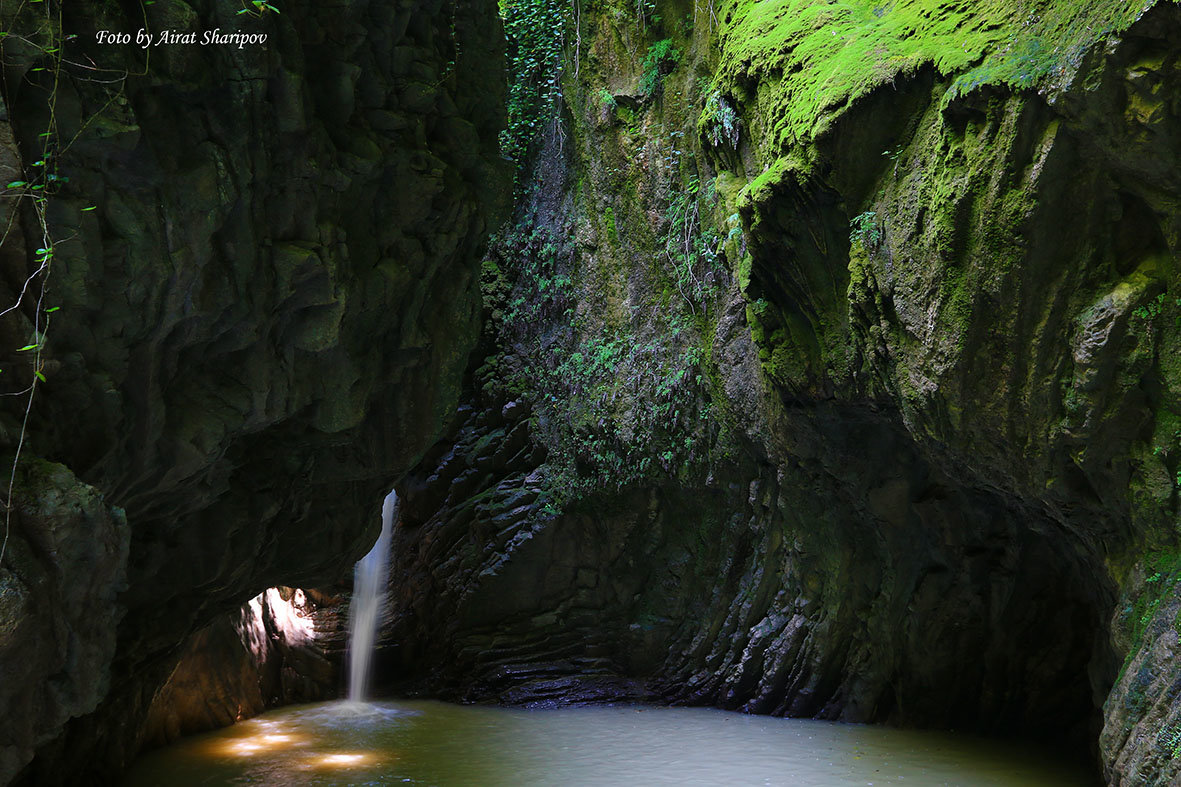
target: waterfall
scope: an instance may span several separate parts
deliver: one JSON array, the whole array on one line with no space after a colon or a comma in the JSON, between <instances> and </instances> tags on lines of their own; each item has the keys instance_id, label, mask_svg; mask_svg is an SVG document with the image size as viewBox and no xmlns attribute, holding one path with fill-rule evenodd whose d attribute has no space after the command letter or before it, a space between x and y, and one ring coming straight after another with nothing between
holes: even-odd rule
<instances>
[{"instance_id":1,"label":"waterfall","mask_svg":"<svg viewBox=\"0 0 1181 787\"><path fill-rule=\"evenodd\" d=\"M350 609L348 649L349 653L349 701L364 702L367 693L370 665L377 639L381 607L385 597L392 530L398 507L398 496L392 490L383 501L381 534L370 552L356 564L354 571L354 583Z\"/></svg>"}]
</instances>

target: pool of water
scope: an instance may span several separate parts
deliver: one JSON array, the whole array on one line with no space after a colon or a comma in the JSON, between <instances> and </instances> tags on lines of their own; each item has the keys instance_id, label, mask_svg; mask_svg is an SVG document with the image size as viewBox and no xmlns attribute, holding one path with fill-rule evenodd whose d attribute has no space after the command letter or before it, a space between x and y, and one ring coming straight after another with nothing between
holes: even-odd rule
<instances>
[{"instance_id":1,"label":"pool of water","mask_svg":"<svg viewBox=\"0 0 1181 787\"><path fill-rule=\"evenodd\" d=\"M190 738L139 758L122 783L129 787L203 785L497 785L783 785L792 787L820 785L946 785L1047 787L1093 785L1085 769L1027 748L968 736L746 715L710 709L621 706L536 710L454 705L431 701L400 701L360 705L343 702L287 707L216 732Z\"/></svg>"}]
</instances>

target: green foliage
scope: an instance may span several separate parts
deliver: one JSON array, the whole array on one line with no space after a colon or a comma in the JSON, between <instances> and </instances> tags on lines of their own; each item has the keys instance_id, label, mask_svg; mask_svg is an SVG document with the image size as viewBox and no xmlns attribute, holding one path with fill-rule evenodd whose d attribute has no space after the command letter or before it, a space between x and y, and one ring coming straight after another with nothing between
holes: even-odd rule
<instances>
[{"instance_id":1,"label":"green foliage","mask_svg":"<svg viewBox=\"0 0 1181 787\"><path fill-rule=\"evenodd\" d=\"M517 165L518 180L528 156L530 146L548 118L556 114L561 95L560 77L561 73L563 34L567 16L566 6L557 0L504 0L501 5L501 14L509 47L509 87L507 104L508 126L500 135L501 153Z\"/></svg>"},{"instance_id":2,"label":"green foliage","mask_svg":"<svg viewBox=\"0 0 1181 787\"><path fill-rule=\"evenodd\" d=\"M1158 733L1156 742L1158 749L1167 753L1170 759L1175 759L1181 756L1181 724L1173 724L1162 727Z\"/></svg>"},{"instance_id":3,"label":"green foliage","mask_svg":"<svg viewBox=\"0 0 1181 787\"><path fill-rule=\"evenodd\" d=\"M1165 296L1163 292L1153 300L1133 310L1134 315L1144 321L1150 321L1158 317L1163 309Z\"/></svg>"},{"instance_id":4,"label":"green foliage","mask_svg":"<svg viewBox=\"0 0 1181 787\"><path fill-rule=\"evenodd\" d=\"M29 342L15 351L28 354L11 377L14 387L1 393L5 396L24 397L24 413L9 476L7 499L12 502L30 415L38 385L46 382L46 343L52 315L59 307L46 307L47 283L53 267L56 240L50 222L50 199L66 187L70 179L59 171L58 160L63 147L56 112L59 81L65 78L63 48L68 38L62 30L60 15L45 13L17 9L5 21L14 25L5 35L17 35L16 24L21 26L19 37L24 44L38 52L28 75L44 72L44 77L26 78L23 90L27 101L40 93L48 110L46 124L37 137L40 147L36 160L24 163L23 177L7 182L3 198L12 202L14 216L25 214L33 219L22 228L26 239L40 244L33 252L33 264L14 302L6 306L0 314L19 321L19 331L29 331ZM4 558L10 533L13 505L8 505L4 517L4 530L0 545L0 562ZM18 224L11 222L0 228L0 248L4 245ZM91 68L87 76L93 78Z\"/></svg>"},{"instance_id":5,"label":"green foliage","mask_svg":"<svg viewBox=\"0 0 1181 787\"><path fill-rule=\"evenodd\" d=\"M883 157L888 158L893 165L893 170L892 175L896 178L898 174L900 161L905 152L905 147L901 146L892 151L888 149L882 152Z\"/></svg>"},{"instance_id":6,"label":"green foliage","mask_svg":"<svg viewBox=\"0 0 1181 787\"><path fill-rule=\"evenodd\" d=\"M1164 313L1171 310L1171 307L1181 307L1181 298L1173 298L1171 304L1166 293L1160 293L1153 299L1133 310L1132 314L1144 323L1152 323ZM1175 318L1177 327L1181 327L1181 314Z\"/></svg>"},{"instance_id":7,"label":"green foliage","mask_svg":"<svg viewBox=\"0 0 1181 787\"><path fill-rule=\"evenodd\" d=\"M1169 457L1181 443L1181 430L1174 430L1171 442L1167 444L1156 444L1153 446L1152 453L1155 456Z\"/></svg>"},{"instance_id":8,"label":"green foliage","mask_svg":"<svg viewBox=\"0 0 1181 787\"><path fill-rule=\"evenodd\" d=\"M572 251L569 240L562 240L543 230L533 230L527 237L519 239L516 276L517 280L507 300L507 307L501 317L509 326L542 321L562 312L570 303L572 281L567 266L561 263L570 258Z\"/></svg>"},{"instance_id":9,"label":"green foliage","mask_svg":"<svg viewBox=\"0 0 1181 787\"><path fill-rule=\"evenodd\" d=\"M1150 343L1155 340L1163 323L1171 322L1174 328L1181 330L1181 298L1170 297L1167 293L1161 293L1132 310L1130 328L1145 335ZM1181 487L1181 469L1177 474L1177 485Z\"/></svg>"},{"instance_id":10,"label":"green foliage","mask_svg":"<svg viewBox=\"0 0 1181 787\"><path fill-rule=\"evenodd\" d=\"M640 21L642 30L646 28L647 24L660 24L661 18L656 12L657 5L655 0L636 0L635 10L637 19Z\"/></svg>"},{"instance_id":11,"label":"green foliage","mask_svg":"<svg viewBox=\"0 0 1181 787\"><path fill-rule=\"evenodd\" d=\"M677 290L694 315L703 302L715 293L716 288L711 282L710 272L717 263L722 240L716 230L702 226L700 203L703 197L697 175L693 174L687 177L682 189L673 189L665 215L669 227L662 239L665 256L672 266Z\"/></svg>"},{"instance_id":12,"label":"green foliage","mask_svg":"<svg viewBox=\"0 0 1181 787\"><path fill-rule=\"evenodd\" d=\"M714 464L723 422L711 401L712 308L724 270L718 257L729 223L720 232L711 226L716 210L713 177L707 178L685 150L685 135L694 136L692 121L701 105L686 101L665 78L678 67L682 54L670 38L654 33L641 49L639 87L648 96L666 94L661 104L618 100L603 81L590 82L575 123L591 123L607 108L618 122L610 129L594 128L623 141L639 139L653 155L641 164L613 146L600 166L576 172L576 215L594 226L593 262L572 238L586 235L560 214L531 215L533 200L518 200L515 225L504 227L492 241L482 280L487 315L485 347L494 347L474 376L476 387L494 403L510 398L530 403L532 439L548 451L539 472L546 502L535 506L543 515L566 511L588 497L636 486L705 475ZM655 6L634 6L645 23L656 23ZM731 134L739 117L728 101L729 118L723 128ZM631 16L626 6L616 6L616 22ZM587 78L601 78L600 72L586 69Z\"/></svg>"},{"instance_id":13,"label":"green foliage","mask_svg":"<svg viewBox=\"0 0 1181 787\"><path fill-rule=\"evenodd\" d=\"M850 224L851 231L850 236L850 244L859 244L868 251L878 248L882 240L882 232L877 220L876 212L866 211L853 218Z\"/></svg>"},{"instance_id":14,"label":"green foliage","mask_svg":"<svg viewBox=\"0 0 1181 787\"><path fill-rule=\"evenodd\" d=\"M696 346L678 352L665 336L639 342L625 331L606 337L580 331L574 350L565 355L558 353L559 362L555 371L546 376L546 385L557 392L548 398L553 408L551 423L567 422L568 428L558 428L547 443L558 448L549 457L557 473L554 480L568 500L595 489L621 489L653 474L676 475L702 459L699 452L713 427L708 401L702 401L702 353Z\"/></svg>"},{"instance_id":15,"label":"green foliage","mask_svg":"<svg viewBox=\"0 0 1181 787\"><path fill-rule=\"evenodd\" d=\"M248 14L256 17L260 17L267 13L280 14L279 10L272 4L263 0L250 0L250 5L243 8L237 12L237 15Z\"/></svg>"},{"instance_id":16,"label":"green foliage","mask_svg":"<svg viewBox=\"0 0 1181 787\"><path fill-rule=\"evenodd\" d=\"M717 91L713 91L707 100L699 122L699 128L708 142L716 149L726 144L732 149L737 150L739 141L742 122L737 112L730 102Z\"/></svg>"},{"instance_id":17,"label":"green foliage","mask_svg":"<svg viewBox=\"0 0 1181 787\"><path fill-rule=\"evenodd\" d=\"M647 96L652 97L658 93L662 85L663 77L674 69L679 61L681 54L680 50L675 48L671 39L666 38L656 42L650 46L644 61L640 82L640 90Z\"/></svg>"},{"instance_id":18,"label":"green foliage","mask_svg":"<svg viewBox=\"0 0 1181 787\"><path fill-rule=\"evenodd\" d=\"M500 348L475 375L478 383L493 397L497 391L532 402L537 421L534 437L548 448L547 485L555 513L595 490L618 490L645 478L676 476L703 465L718 428L704 387L704 353L688 332L688 321L676 304L647 316L655 326L603 323L603 314L576 314L575 306L587 298L573 274L578 268L569 238L526 222L499 233L491 244L494 258L484 262L483 293L493 321L487 328Z\"/></svg>"}]
</instances>

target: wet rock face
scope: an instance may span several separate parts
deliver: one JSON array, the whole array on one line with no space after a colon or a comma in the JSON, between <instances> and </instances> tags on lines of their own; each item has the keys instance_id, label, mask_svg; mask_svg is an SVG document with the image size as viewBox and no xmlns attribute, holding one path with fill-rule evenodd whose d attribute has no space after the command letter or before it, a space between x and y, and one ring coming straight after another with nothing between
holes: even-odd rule
<instances>
[{"instance_id":1,"label":"wet rock face","mask_svg":"<svg viewBox=\"0 0 1181 787\"><path fill-rule=\"evenodd\" d=\"M344 644L347 610L341 595L290 588L269 588L230 615L224 615L190 637L176 668L154 698L141 734L145 746L161 746L185 735L223 727L277 705L327 700L338 695L339 675L338 663Z\"/></svg>"},{"instance_id":2,"label":"wet rock face","mask_svg":"<svg viewBox=\"0 0 1181 787\"><path fill-rule=\"evenodd\" d=\"M284 2L281 15L239 16L230 5L196 0L156 4L126 16L117 4L65 4L58 29L25 6L0 10L0 27L28 34L4 40L3 97L15 144L0 134L0 168L35 179L47 128L57 180L45 214L56 251L40 308L57 307L43 348L44 376L29 421L24 455L59 461L126 515L130 540L117 649L104 670L112 688L98 717L81 719L45 748L25 777L36 784L67 778L71 768L117 765L135 748L126 735L103 729L102 713L140 718L185 637L272 584L313 586L343 576L371 537L382 494L433 441L458 397L458 383L477 330L475 257L499 175L495 136L501 124L500 35L494 5L432 2ZM97 30L133 31L146 25L151 30L248 30L268 33L266 45L138 47L96 44ZM3 245L3 302L14 303L44 241L28 200ZM0 366L16 389L33 380L28 355L15 352L46 317L29 298L4 319ZM109 81L65 65L50 118L51 58L33 45L61 33L71 63L96 63ZM9 457L20 433L24 401L6 396L0 423ZM5 682L24 683L14 663L4 662Z\"/></svg>"},{"instance_id":3,"label":"wet rock face","mask_svg":"<svg viewBox=\"0 0 1181 787\"><path fill-rule=\"evenodd\" d=\"M1129 655L1104 707L1105 721L1100 743L1104 757L1105 775L1110 783L1122 785L1174 785L1181 774L1181 676L1176 668L1181 627L1181 596L1178 592L1179 566L1176 553L1151 553L1134 568L1127 580L1124 595L1116 612L1115 639Z\"/></svg>"},{"instance_id":4,"label":"wet rock face","mask_svg":"<svg viewBox=\"0 0 1181 787\"><path fill-rule=\"evenodd\" d=\"M901 430L881 413L827 406L791 424L799 441L816 447L812 469L787 473L752 461L720 467L702 487L660 486L592 499L544 519L535 505L546 494L534 447L527 439L528 422L475 411L431 471L406 479L406 505L393 552L404 573L391 584L396 612L389 634L386 673L414 678L453 697L531 703L637 698L704 704L746 711L857 721L891 721L1080 740L1095 734L1094 691L1086 676L1100 642L1111 591L1092 582L1093 566L1069 546L1055 521L991 490L965 488L962 477L928 464Z\"/></svg>"},{"instance_id":5,"label":"wet rock face","mask_svg":"<svg viewBox=\"0 0 1181 787\"><path fill-rule=\"evenodd\" d=\"M394 615L387 646L390 669L420 687L458 697L543 702L642 696L770 713L944 726L1072 741L1080 751L1099 745L1112 782L1166 784L1171 772L1154 751L1153 724L1173 721L1170 607L1177 571L1146 584L1145 544L1175 544L1177 427L1178 178L1176 96L1178 9L1166 3L1081 46L1036 89L982 72L965 79L918 67L851 88L797 128L775 126L810 84L812 47L796 61L780 40L766 51L785 60L763 80L729 21L747 12L735 2L723 9L715 104L693 82L712 62L705 28L670 33L681 58L656 99L636 91L643 64L628 56L631 29L593 12L583 20L582 93L565 99L566 136L541 142L536 172L546 173L491 261L489 335L458 432L432 450L403 486L404 520L395 537ZM499 312L514 314L522 282L552 293L530 317L541 327L512 333L498 327ZM701 236L727 263L704 277L691 251ZM681 193L706 193L695 207L700 236L686 229ZM710 132L727 105L742 115L725 138ZM698 347L683 376L669 359ZM647 432L646 413L660 413L661 425ZM568 247L535 241L570 237Z\"/></svg>"}]
</instances>

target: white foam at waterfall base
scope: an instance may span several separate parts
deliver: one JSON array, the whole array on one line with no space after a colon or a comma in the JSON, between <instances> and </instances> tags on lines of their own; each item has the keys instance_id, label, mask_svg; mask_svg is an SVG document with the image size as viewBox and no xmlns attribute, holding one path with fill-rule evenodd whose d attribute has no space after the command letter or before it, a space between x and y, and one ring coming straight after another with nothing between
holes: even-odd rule
<instances>
[{"instance_id":1,"label":"white foam at waterfall base","mask_svg":"<svg viewBox=\"0 0 1181 787\"><path fill-rule=\"evenodd\" d=\"M348 650L349 660L349 701L358 703L366 701L372 658L377 640L381 608L385 598L391 537L399 500L392 490L383 501L381 534L370 552L356 564L354 571L354 583L350 609Z\"/></svg>"}]
</instances>

